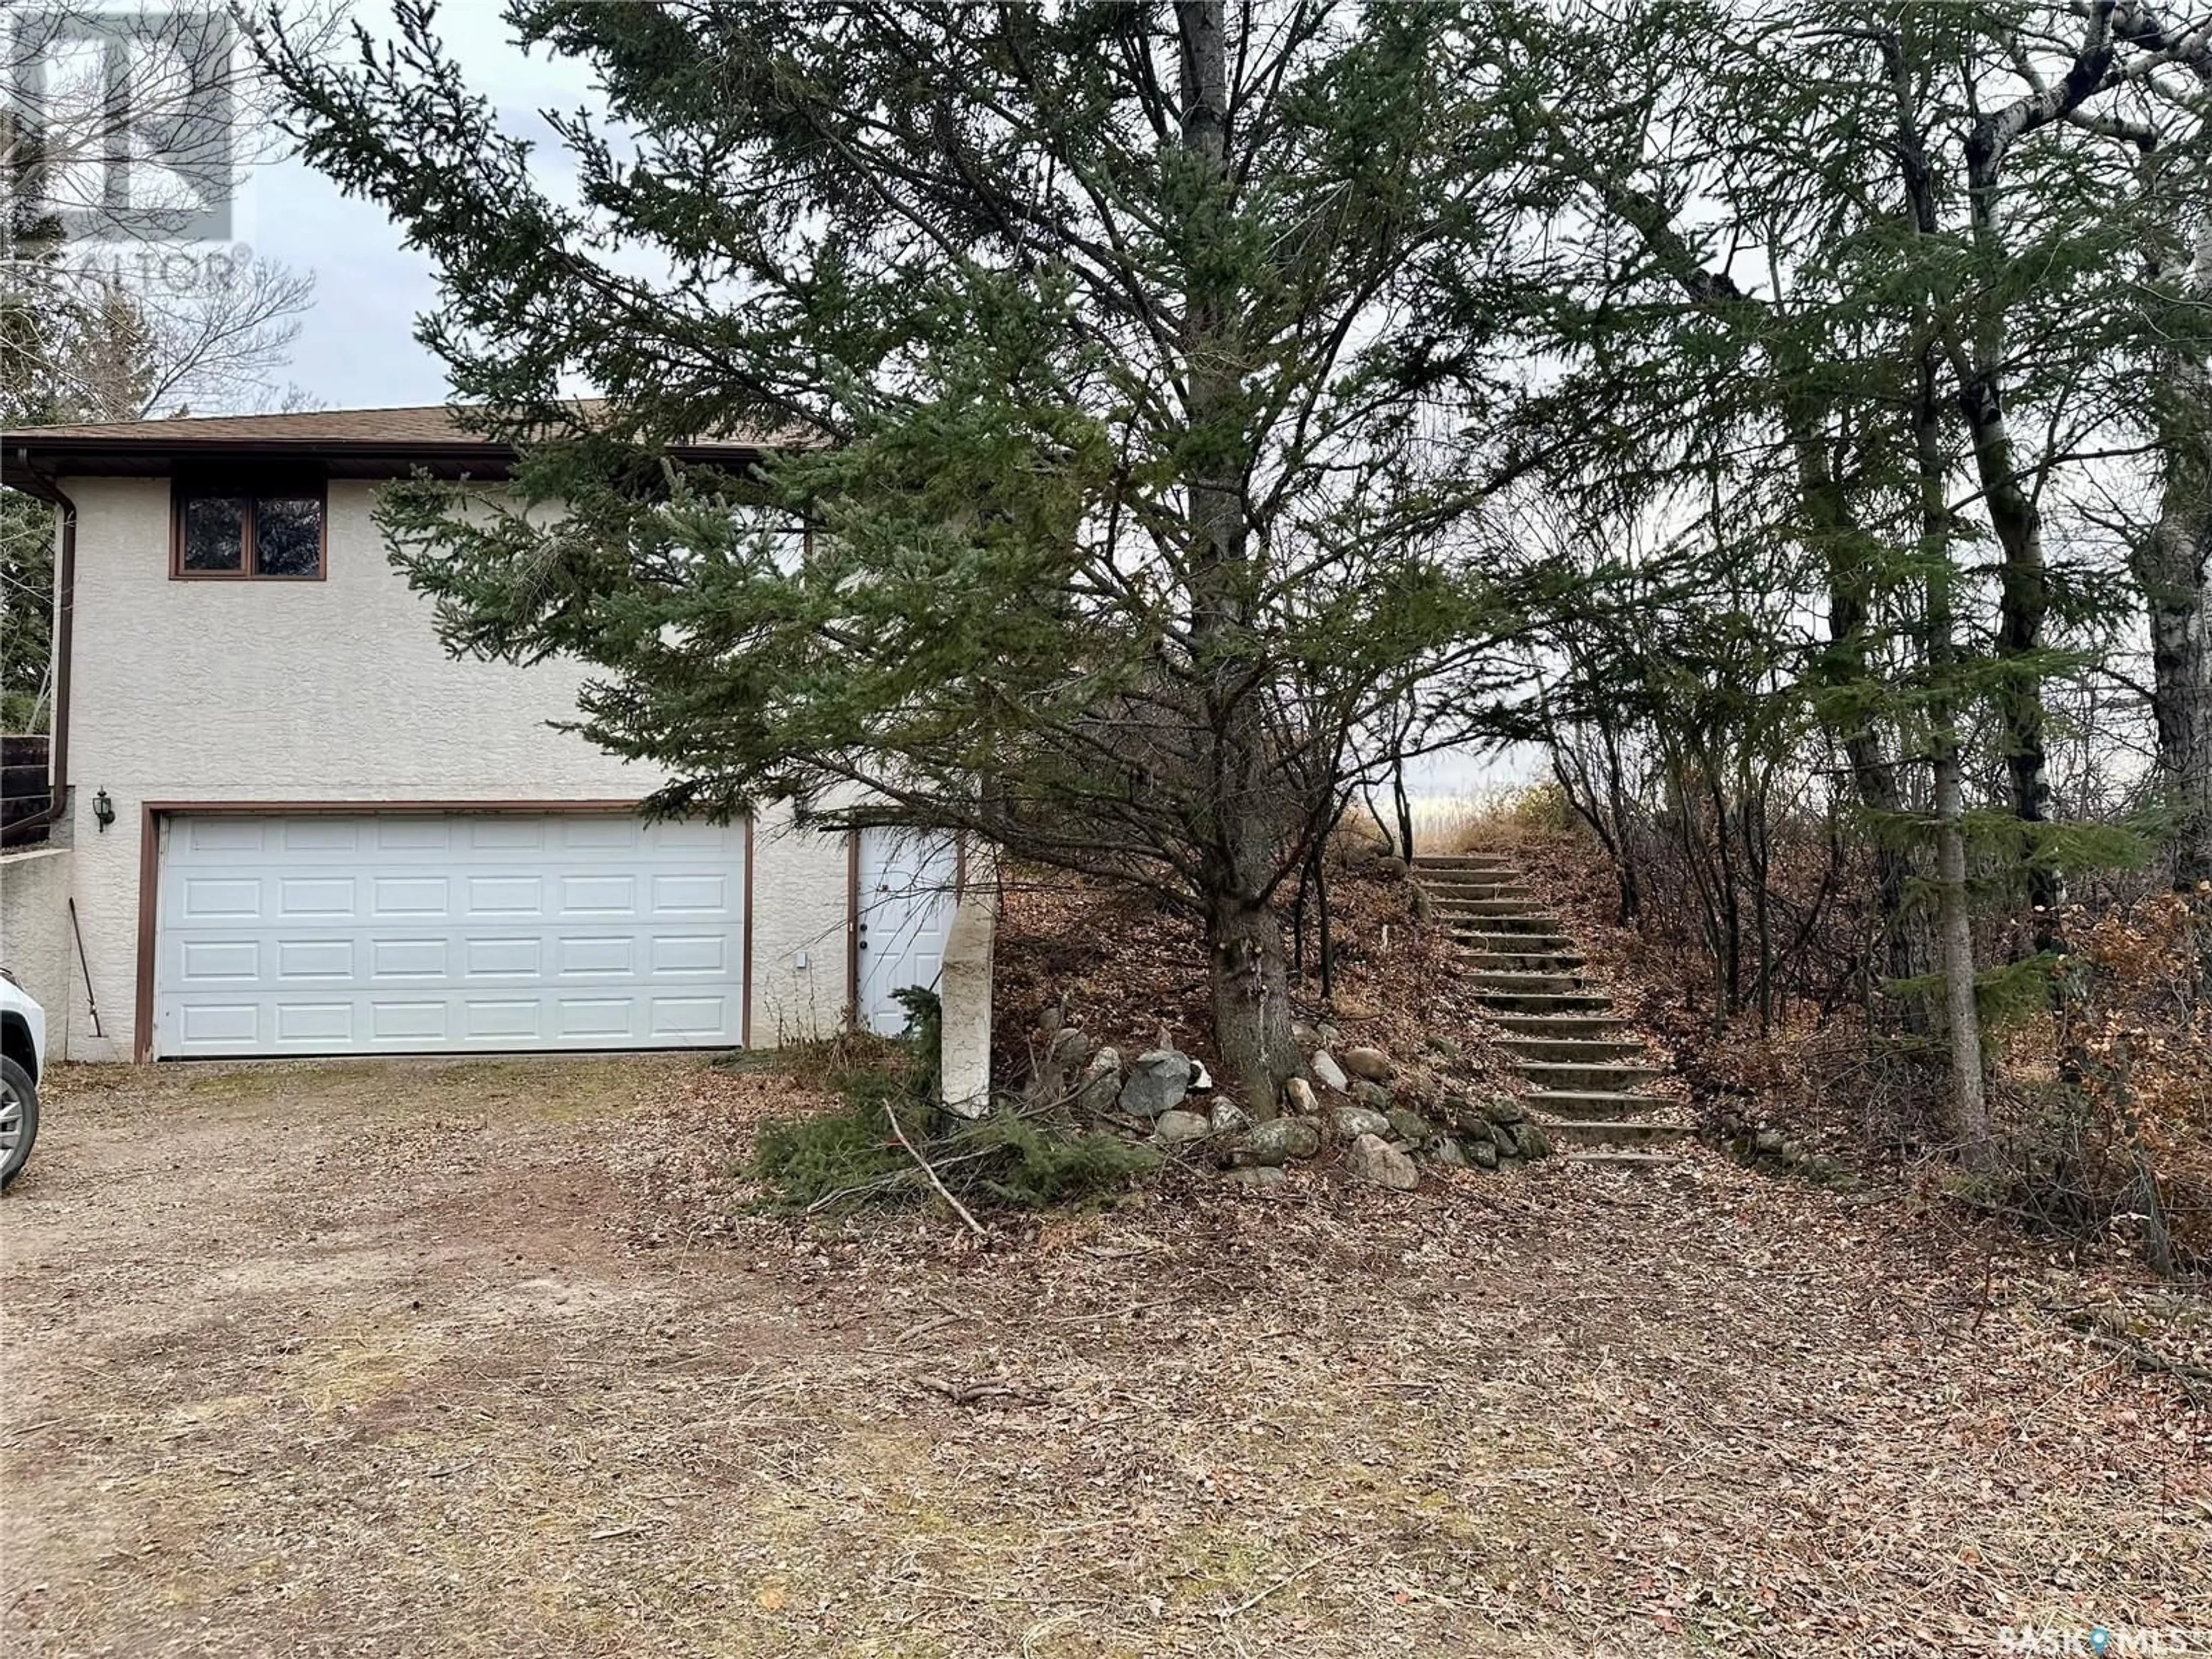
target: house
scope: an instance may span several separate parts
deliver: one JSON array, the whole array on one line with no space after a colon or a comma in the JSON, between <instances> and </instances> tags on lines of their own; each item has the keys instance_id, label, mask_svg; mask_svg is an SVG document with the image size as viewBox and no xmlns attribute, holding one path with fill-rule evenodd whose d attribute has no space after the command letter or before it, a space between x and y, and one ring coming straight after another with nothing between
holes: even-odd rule
<instances>
[{"instance_id":1,"label":"house","mask_svg":"<svg viewBox=\"0 0 2212 1659\"><path fill-rule=\"evenodd\" d=\"M556 726L575 717L580 668L454 660L435 636L430 605L392 568L371 511L379 482L416 471L496 482L512 453L459 429L443 408L412 408L49 427L6 439L4 482L55 504L58 541L57 675L47 846L0 862L9 966L48 1009L54 1051L81 1060L766 1046L855 1020L896 1030L904 1018L891 992L936 981L954 915L955 860L943 849L884 832L810 833L779 807L734 823L647 822L636 805L662 779ZM752 452L703 443L688 456L742 466Z\"/></svg>"}]
</instances>

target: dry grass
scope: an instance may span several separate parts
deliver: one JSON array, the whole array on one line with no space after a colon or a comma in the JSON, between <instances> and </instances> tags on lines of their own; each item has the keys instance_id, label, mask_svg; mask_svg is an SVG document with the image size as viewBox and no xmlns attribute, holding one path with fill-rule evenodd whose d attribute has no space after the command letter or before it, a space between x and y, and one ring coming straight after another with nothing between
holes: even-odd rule
<instances>
[{"instance_id":1,"label":"dry grass","mask_svg":"<svg viewBox=\"0 0 2212 1659\"><path fill-rule=\"evenodd\" d=\"M6 1650L41 1655L1542 1655L1986 1651L2003 1621L2201 1623L2212 1571L2212 1437L2168 1386L2081 1342L2039 1305L2082 1291L1978 1237L1942 1243L1908 1196L1869 1205L1766 1182L1701 1158L1680 1178L1638 1184L1555 1167L1510 1182L1456 1179L1399 1198L1303 1170L1277 1194L1237 1194L1197 1176L1097 1215L1000 1224L987 1246L927 1214L816 1228L750 1212L735 1164L758 1119L806 1097L778 1074L647 1060L79 1073L58 1092L38 1158L7 1205Z\"/></svg>"}]
</instances>

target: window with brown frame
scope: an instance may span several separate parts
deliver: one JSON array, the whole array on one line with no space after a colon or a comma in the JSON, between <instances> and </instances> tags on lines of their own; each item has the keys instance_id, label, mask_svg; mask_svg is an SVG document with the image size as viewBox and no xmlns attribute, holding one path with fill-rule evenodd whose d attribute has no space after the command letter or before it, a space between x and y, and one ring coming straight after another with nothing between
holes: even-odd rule
<instances>
[{"instance_id":1,"label":"window with brown frame","mask_svg":"<svg viewBox=\"0 0 2212 1659\"><path fill-rule=\"evenodd\" d=\"M173 488L172 579L315 580L325 576L325 492L320 482L276 484L180 483Z\"/></svg>"}]
</instances>

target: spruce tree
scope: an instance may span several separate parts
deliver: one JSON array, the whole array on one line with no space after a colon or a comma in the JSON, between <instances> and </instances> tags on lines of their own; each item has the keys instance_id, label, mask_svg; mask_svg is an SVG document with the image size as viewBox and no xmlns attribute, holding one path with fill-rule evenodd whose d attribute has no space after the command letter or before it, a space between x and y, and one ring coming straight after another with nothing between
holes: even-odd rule
<instances>
[{"instance_id":1,"label":"spruce tree","mask_svg":"<svg viewBox=\"0 0 2212 1659\"><path fill-rule=\"evenodd\" d=\"M1486 15L1447 6L851 3L709 0L687 6L520 0L507 16L523 42L590 64L605 112L559 123L576 188L558 197L437 40L428 7L405 0L397 42L332 69L265 34L308 160L349 190L380 201L440 270L443 302L422 326L483 428L521 447L511 498L421 485L388 496L384 522L455 649L511 659L563 653L593 666L582 730L607 749L669 769L660 808L732 812L779 797L826 828L881 818L982 836L1022 859L1146 887L1194 917L1211 954L1214 1030L1227 1082L1264 1110L1296 1062L1277 902L1363 776L1358 738L1379 719L1441 743L1440 710L1480 710L1498 689L1494 644L1516 629L1516 572L1469 562L1459 532L1477 498L1457 434L1478 408L1479 328L1449 374L1408 361L1409 331L1442 289L1502 269L1495 174L1514 163L1512 132L1461 67ZM670 453L697 434L757 434L775 454L744 476L680 464ZM804 523L799 543L763 525Z\"/></svg>"}]
</instances>

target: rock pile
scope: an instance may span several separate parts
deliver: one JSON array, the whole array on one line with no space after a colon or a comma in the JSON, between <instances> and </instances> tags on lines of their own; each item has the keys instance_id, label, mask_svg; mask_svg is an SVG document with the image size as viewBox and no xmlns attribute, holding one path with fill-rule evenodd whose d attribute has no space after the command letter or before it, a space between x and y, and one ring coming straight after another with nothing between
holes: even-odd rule
<instances>
[{"instance_id":1,"label":"rock pile","mask_svg":"<svg viewBox=\"0 0 2212 1659\"><path fill-rule=\"evenodd\" d=\"M1279 1183L1283 1165L1318 1157L1331 1141L1346 1148L1341 1166L1348 1177L1404 1192L1415 1188L1421 1163L1453 1168L1511 1169L1549 1152L1544 1136L1516 1100L1479 1097L1423 1065L1403 1065L1376 1046L1341 1044L1340 1034L1327 1026L1295 1028L1310 1077L1293 1078L1285 1090L1285 1115L1259 1122L1233 1100L1206 1098L1211 1083L1198 1060L1164 1043L1126 1062L1113 1046L1094 1047L1085 1034L1048 1016L1036 1035L1042 1058L1029 1093L1033 1103L1064 1099L1088 1115L1117 1117L1164 1146L1205 1155L1238 1184L1264 1188Z\"/></svg>"},{"instance_id":2,"label":"rock pile","mask_svg":"<svg viewBox=\"0 0 2212 1659\"><path fill-rule=\"evenodd\" d=\"M1856 1186L1857 1178L1834 1157L1815 1152L1779 1129L1761 1126L1733 1106L1723 1105L1717 1115L1717 1127L1722 1146L1741 1163L1775 1173L1791 1174L1822 1185Z\"/></svg>"}]
</instances>

